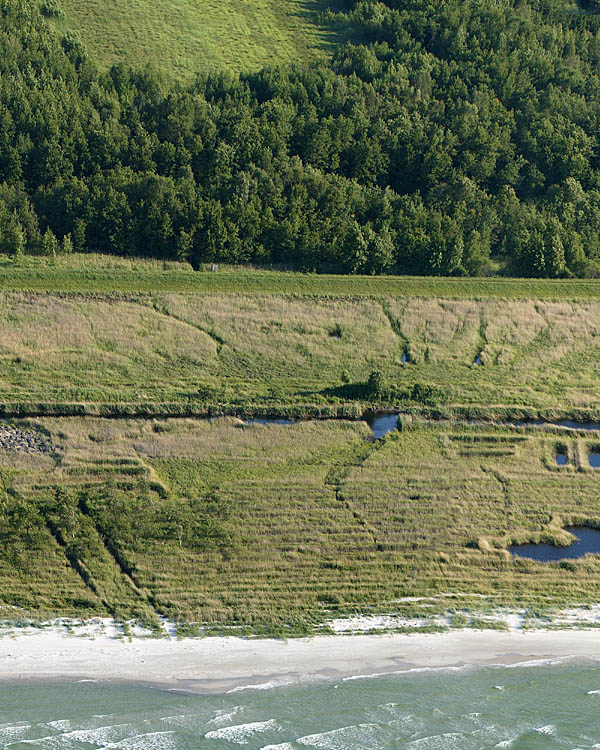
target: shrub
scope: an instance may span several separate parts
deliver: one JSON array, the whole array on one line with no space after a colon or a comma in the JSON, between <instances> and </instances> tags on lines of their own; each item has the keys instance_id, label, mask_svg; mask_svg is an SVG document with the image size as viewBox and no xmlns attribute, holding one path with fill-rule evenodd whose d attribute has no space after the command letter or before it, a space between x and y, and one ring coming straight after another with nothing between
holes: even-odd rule
<instances>
[{"instance_id":1,"label":"shrub","mask_svg":"<svg viewBox=\"0 0 600 750\"><path fill-rule=\"evenodd\" d=\"M58 0L43 0L40 7L40 11L45 17L52 18L61 18L64 16L64 12Z\"/></svg>"},{"instance_id":2,"label":"shrub","mask_svg":"<svg viewBox=\"0 0 600 750\"><path fill-rule=\"evenodd\" d=\"M381 370L373 370L369 375L367 383L367 392L370 397L379 397L383 394L385 387L383 374Z\"/></svg>"},{"instance_id":3,"label":"shrub","mask_svg":"<svg viewBox=\"0 0 600 750\"><path fill-rule=\"evenodd\" d=\"M448 394L445 389L425 384L415 383L410 393L410 399L423 404L431 406L446 402L448 399Z\"/></svg>"},{"instance_id":4,"label":"shrub","mask_svg":"<svg viewBox=\"0 0 600 750\"><path fill-rule=\"evenodd\" d=\"M63 237L61 250L63 254L67 255L72 254L73 250L73 244L72 239L70 234L67 234Z\"/></svg>"},{"instance_id":5,"label":"shrub","mask_svg":"<svg viewBox=\"0 0 600 750\"><path fill-rule=\"evenodd\" d=\"M43 236L42 240L42 244L43 254L48 257L55 259L57 254L59 250L59 243L51 229L47 227L47 229Z\"/></svg>"}]
</instances>

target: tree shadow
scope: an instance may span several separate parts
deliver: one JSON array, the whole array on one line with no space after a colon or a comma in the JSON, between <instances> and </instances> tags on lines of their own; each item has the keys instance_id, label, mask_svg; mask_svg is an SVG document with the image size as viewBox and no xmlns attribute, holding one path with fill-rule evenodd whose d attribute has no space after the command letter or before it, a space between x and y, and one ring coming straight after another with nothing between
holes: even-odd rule
<instances>
[{"instance_id":1,"label":"tree shadow","mask_svg":"<svg viewBox=\"0 0 600 750\"><path fill-rule=\"evenodd\" d=\"M336 13L350 10L353 4L347 0L297 0L295 15L302 19L304 23L309 22L317 28L320 42L317 47L327 54L331 54L342 44L349 41L360 41L361 36L352 24L345 23L341 18L339 23L329 21L323 17L328 10Z\"/></svg>"},{"instance_id":2,"label":"tree shadow","mask_svg":"<svg viewBox=\"0 0 600 750\"><path fill-rule=\"evenodd\" d=\"M336 386L327 387L320 390L310 390L298 391L297 395L305 397L311 397L320 396L332 399L337 399L347 401L357 400L362 401L370 400L368 392L367 383L349 383Z\"/></svg>"}]
</instances>

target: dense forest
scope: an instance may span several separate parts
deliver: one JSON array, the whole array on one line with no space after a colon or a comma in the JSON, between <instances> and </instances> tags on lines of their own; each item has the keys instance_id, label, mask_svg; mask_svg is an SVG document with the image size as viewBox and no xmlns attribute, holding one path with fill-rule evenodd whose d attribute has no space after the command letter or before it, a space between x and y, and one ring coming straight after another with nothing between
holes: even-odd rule
<instances>
[{"instance_id":1,"label":"dense forest","mask_svg":"<svg viewBox=\"0 0 600 750\"><path fill-rule=\"evenodd\" d=\"M171 84L151 69L134 70L118 65L106 71L97 68L75 34L57 35L48 18L61 11L55 0L0 0L0 250L14 255L85 251L189 260L194 267L213 261L351 273L404 273L462 275L494 273L529 276L600 276L600 21L598 0L575 5L557 0L346 0L345 10L329 11L322 20L347 39L328 62L273 68L242 75L200 74L188 84Z\"/></svg>"}]
</instances>

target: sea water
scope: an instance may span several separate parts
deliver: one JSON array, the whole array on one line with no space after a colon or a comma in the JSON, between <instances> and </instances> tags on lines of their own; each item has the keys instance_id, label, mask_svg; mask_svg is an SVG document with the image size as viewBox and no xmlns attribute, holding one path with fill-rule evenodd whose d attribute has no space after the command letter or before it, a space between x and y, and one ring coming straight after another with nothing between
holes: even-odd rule
<instances>
[{"instance_id":1,"label":"sea water","mask_svg":"<svg viewBox=\"0 0 600 750\"><path fill-rule=\"evenodd\" d=\"M217 695L183 695L151 688L107 685L91 682L34 685L0 685L0 747L16 749L35 748L119 748L133 750L159 750L238 747L271 750L412 748L416 750L463 750L497 748L528 750L563 748L600 748L600 665L562 662L533 662L509 667L461 668L438 670L415 670L388 676L375 676L283 686L264 685Z\"/></svg>"}]
</instances>

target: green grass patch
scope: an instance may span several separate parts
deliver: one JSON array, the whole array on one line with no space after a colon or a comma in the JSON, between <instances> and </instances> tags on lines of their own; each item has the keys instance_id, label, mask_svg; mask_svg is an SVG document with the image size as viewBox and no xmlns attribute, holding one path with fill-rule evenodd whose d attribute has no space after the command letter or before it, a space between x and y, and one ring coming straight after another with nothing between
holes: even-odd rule
<instances>
[{"instance_id":1,"label":"green grass patch","mask_svg":"<svg viewBox=\"0 0 600 750\"><path fill-rule=\"evenodd\" d=\"M319 15L331 4L316 0L180 0L173 2L166 0L128 0L124 2L92 0L83 3L76 0L61 0L62 16L52 20L59 30L77 32L95 60L105 66L121 62L137 67L150 63L171 78L188 79L198 72L225 70L236 72L257 70L267 65L307 60L327 54L334 40L331 32L320 24Z\"/></svg>"},{"instance_id":2,"label":"green grass patch","mask_svg":"<svg viewBox=\"0 0 600 750\"><path fill-rule=\"evenodd\" d=\"M252 293L230 293L0 292L0 415L194 416L221 414L276 416L357 416L367 408L388 408L447 416L502 419L570 417L596 420L600 415L600 386L597 375L600 334L600 302L595 300L530 300L483 297L475 299L365 295L343 296ZM368 386L373 373L379 373L377 392ZM483 365L473 365L476 352L480 352ZM219 274L198 274L198 278L216 279ZM412 355L408 363L403 355L408 346Z\"/></svg>"},{"instance_id":3,"label":"green grass patch","mask_svg":"<svg viewBox=\"0 0 600 750\"><path fill-rule=\"evenodd\" d=\"M83 254L59 257L53 262L43 258L26 258L19 266L6 256L0 256L0 289L17 291L100 292L146 293L159 292L195 292L204 294L282 294L334 297L347 296L410 297L434 297L464 299L494 298L498 299L583 300L600 299L600 279L522 279L491 277L479 278L335 275L261 270L242 267L221 267L217 273L211 273L208 268L194 273L188 264L145 260L131 260L109 256Z\"/></svg>"}]
</instances>

